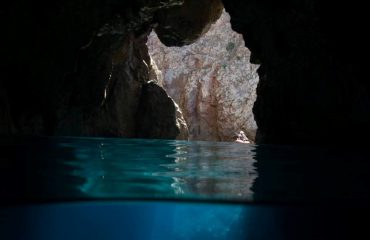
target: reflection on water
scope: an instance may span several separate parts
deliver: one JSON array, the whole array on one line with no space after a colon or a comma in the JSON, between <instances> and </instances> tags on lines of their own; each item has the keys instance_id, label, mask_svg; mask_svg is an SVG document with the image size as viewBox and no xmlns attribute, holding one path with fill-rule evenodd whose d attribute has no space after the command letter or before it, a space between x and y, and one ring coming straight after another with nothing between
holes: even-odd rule
<instances>
[{"instance_id":1,"label":"reflection on water","mask_svg":"<svg viewBox=\"0 0 370 240\"><path fill-rule=\"evenodd\" d=\"M85 138L40 138L38 139L8 140L0 142L1 159L0 164L0 176L1 184L0 193L1 201L12 202L85 199L148 199L219 200L266 203L352 201L370 202L369 182L370 176L370 160L368 152L351 149L330 150L321 148L278 146L258 146L234 143L125 139Z\"/></svg>"},{"instance_id":2,"label":"reflection on water","mask_svg":"<svg viewBox=\"0 0 370 240\"><path fill-rule=\"evenodd\" d=\"M368 152L351 149L328 149L308 147L268 146L257 146L234 143L194 142L154 140L135 140L92 138L43 138L39 139L0 140L0 203L6 203L5 207L0 206L0 225L1 239L35 239L40 240L79 239L185 239L228 239L232 240L251 239L287 240L306 239L369 239L368 223L362 219L370 215L370 160ZM88 200L79 203L74 200Z\"/></svg>"},{"instance_id":3,"label":"reflection on water","mask_svg":"<svg viewBox=\"0 0 370 240\"><path fill-rule=\"evenodd\" d=\"M59 143L60 147L74 148L76 159L64 163L75 168L71 175L85 179L85 183L77 187L87 196L96 198L103 197L142 197L175 198L180 195L184 198L202 198L207 197L239 199L252 199L251 187L256 176L253 165L254 160L251 148L236 144L176 141L149 141L145 140L107 141L101 140L100 142L84 144L84 140L80 142Z\"/></svg>"},{"instance_id":4,"label":"reflection on water","mask_svg":"<svg viewBox=\"0 0 370 240\"><path fill-rule=\"evenodd\" d=\"M27 191L18 193L34 200L43 199L97 198L140 198L183 199L242 200L251 201L253 197L251 188L257 176L254 166L255 160L252 146L234 143L172 141L158 140L143 140L84 138L54 138L52 139L39 139L30 141L4 144L1 147L6 148L8 161L15 163L12 178L19 173L23 179L19 184L23 181L27 182L22 187Z\"/></svg>"}]
</instances>

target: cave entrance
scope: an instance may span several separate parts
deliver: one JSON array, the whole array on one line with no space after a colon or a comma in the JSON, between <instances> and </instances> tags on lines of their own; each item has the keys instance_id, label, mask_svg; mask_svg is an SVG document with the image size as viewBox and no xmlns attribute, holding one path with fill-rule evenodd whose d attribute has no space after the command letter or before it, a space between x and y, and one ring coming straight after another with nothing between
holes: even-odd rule
<instances>
[{"instance_id":1,"label":"cave entrance","mask_svg":"<svg viewBox=\"0 0 370 240\"><path fill-rule=\"evenodd\" d=\"M155 32L151 32L147 43L153 66L152 78L157 78L158 83L165 88L167 92L179 106L187 123L189 130L189 140L224 141L235 141L235 135L241 131L245 132L248 138L254 140L257 128L252 111L253 105L256 98L256 87L259 80L257 72L258 65L250 64L250 52L245 46L243 36L233 31L231 27L229 14L224 11L221 16L208 32L191 45L180 47L167 47L160 42Z\"/></svg>"}]
</instances>

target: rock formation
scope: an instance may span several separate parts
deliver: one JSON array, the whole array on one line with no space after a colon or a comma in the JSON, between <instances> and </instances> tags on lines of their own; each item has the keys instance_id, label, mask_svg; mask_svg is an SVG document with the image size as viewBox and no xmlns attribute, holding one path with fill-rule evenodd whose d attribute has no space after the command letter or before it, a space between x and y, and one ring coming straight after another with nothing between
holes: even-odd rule
<instances>
[{"instance_id":1,"label":"rock formation","mask_svg":"<svg viewBox=\"0 0 370 240\"><path fill-rule=\"evenodd\" d=\"M116 25L111 25L109 31L99 32L87 48L80 50L79 60L76 72L69 77L65 92L71 94L66 96L60 109L58 118L60 122L57 129L57 135L108 136L159 138L176 138L180 133L180 129L177 125L175 104L159 86L148 82L151 63L145 43L146 35L137 37L126 28L116 23ZM122 31L121 35L114 32Z\"/></svg>"},{"instance_id":2,"label":"rock formation","mask_svg":"<svg viewBox=\"0 0 370 240\"><path fill-rule=\"evenodd\" d=\"M254 139L257 127L253 117L252 109L256 96L255 92L258 81L257 66L249 63L250 52L245 46L242 36L232 31L230 24L230 17L225 11L218 21L212 26L208 32L193 44L181 47L167 47L160 42L155 33L150 35L147 43L150 55L154 60L158 68L162 73L163 85L169 94L180 106L189 127L190 139L196 140L231 141L235 140L235 136L242 130L246 132L249 138Z\"/></svg>"},{"instance_id":3,"label":"rock formation","mask_svg":"<svg viewBox=\"0 0 370 240\"><path fill-rule=\"evenodd\" d=\"M260 79L257 89L257 98L254 108L254 114L258 127L256 141L260 143L344 144L354 143L359 144L364 136L370 136L370 86L362 57L368 48L367 38L361 33L368 18L363 3L356 1L351 3L314 0L300 1L285 1L281 2L266 0L253 1L223 0L225 9L231 16L231 22L234 30L243 34L246 45L251 51L251 62L261 64L258 71Z\"/></svg>"},{"instance_id":4,"label":"rock formation","mask_svg":"<svg viewBox=\"0 0 370 240\"><path fill-rule=\"evenodd\" d=\"M175 139L180 135L180 139L187 139L187 126L180 125L183 121L182 115L176 115L178 110L174 102L160 86L153 82L145 83L142 89L142 94L139 105L140 112L139 110L137 117L138 122L136 132L138 138L154 138L170 138ZM183 130L181 134L179 130Z\"/></svg>"},{"instance_id":5,"label":"rock formation","mask_svg":"<svg viewBox=\"0 0 370 240\"><path fill-rule=\"evenodd\" d=\"M2 35L0 39L1 65L0 90L2 127L14 126L14 131L0 130L3 133L54 135L65 126L78 128L70 134L130 136L135 136L132 129L132 111L121 113L122 109L134 109L134 105L140 102L131 98L144 82L127 85L130 80L141 82L147 74L145 67L150 60L134 55L140 53L139 46L146 43L146 37L154 27L161 41L167 45L179 46L190 43L203 34L222 11L221 0L132 0L124 1L110 0L106 1L80 0L52 1L48 4L25 0L15 0L2 3L0 14ZM258 71L260 81L257 88L257 99L253 109L258 128L256 142L261 143L331 143L356 142L364 136L370 136L370 82L367 75L367 61L363 61L363 56L367 56L368 45L367 28L368 16L365 2L357 0L350 3L313 0L286 0L282 1L262 0L222 0L226 10L230 15L233 29L243 35L246 45L251 52L251 62L261 64ZM117 60L127 58L122 48L124 43L133 48L126 64ZM118 97L127 86L135 91L127 95ZM128 119L125 123L119 121L122 114ZM129 106L120 106L126 99ZM114 75L125 72L125 77Z\"/></svg>"},{"instance_id":6,"label":"rock formation","mask_svg":"<svg viewBox=\"0 0 370 240\"><path fill-rule=\"evenodd\" d=\"M162 39L168 39L167 33L163 29L170 29L169 26L181 24L181 19L173 19L167 11L176 12L180 15L189 16L191 26L177 31L177 40L182 43L189 43L202 34L221 14L222 4L217 0L188 1L178 0L154 1L149 0L120 2L116 1L95 2L75 1L59 2L46 6L19 0L12 3L6 3L1 13L8 25L3 27L5 37L1 39L1 51L6 56L6 62L1 65L5 77L1 79L0 85L4 86L0 92L1 134L12 135L14 125L16 134L25 135L109 136L159 138L187 138L187 129L181 114L175 104L160 87L150 83L151 63L146 46L147 36L155 26L158 30ZM208 9L203 6L214 6ZM201 10L193 10L202 6ZM192 15L196 13L202 16Z\"/></svg>"}]
</instances>

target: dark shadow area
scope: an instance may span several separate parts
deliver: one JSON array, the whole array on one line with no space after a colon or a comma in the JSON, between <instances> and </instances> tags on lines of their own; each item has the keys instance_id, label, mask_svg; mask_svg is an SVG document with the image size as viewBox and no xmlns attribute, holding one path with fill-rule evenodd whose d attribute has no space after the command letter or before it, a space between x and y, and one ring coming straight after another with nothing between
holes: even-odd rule
<instances>
[{"instance_id":1,"label":"dark shadow area","mask_svg":"<svg viewBox=\"0 0 370 240\"><path fill-rule=\"evenodd\" d=\"M310 203L340 204L349 202L356 203L366 203L370 202L370 193L368 189L370 181L370 170L369 153L363 148L344 147L340 148L329 148L306 146L258 145L255 149L255 157L256 161L255 165L258 176L253 186L254 198L257 202Z\"/></svg>"},{"instance_id":2,"label":"dark shadow area","mask_svg":"<svg viewBox=\"0 0 370 240\"><path fill-rule=\"evenodd\" d=\"M71 174L79 167L66 165L66 161L74 161L75 157L74 148L60 146L57 142L42 138L15 138L13 139L0 140L0 171L1 169L0 180L1 184L0 191L0 203L9 204L13 204L48 201L50 199L59 199L61 200L73 198L83 198L84 194L76 187L84 183L84 179Z\"/></svg>"},{"instance_id":3,"label":"dark shadow area","mask_svg":"<svg viewBox=\"0 0 370 240\"><path fill-rule=\"evenodd\" d=\"M363 149L348 148L334 149L315 147L308 147L265 145L255 147L255 165L258 175L252 188L255 202L260 204L243 213L246 228L257 229L263 228L263 231L255 230L248 233L246 239L337 239L362 239L370 236L367 225L367 221L370 211L370 194L368 188L370 181L370 172L369 153Z\"/></svg>"},{"instance_id":4,"label":"dark shadow area","mask_svg":"<svg viewBox=\"0 0 370 240\"><path fill-rule=\"evenodd\" d=\"M356 205L346 204L340 205L333 203L333 205L308 205L304 206L300 205L257 205L249 209L245 208L241 215L240 225L247 229L240 239L260 239L287 240L300 239L304 240L313 239L317 240L338 239L359 239L368 238L370 234L367 227L367 217L370 212L369 206Z\"/></svg>"},{"instance_id":5,"label":"dark shadow area","mask_svg":"<svg viewBox=\"0 0 370 240\"><path fill-rule=\"evenodd\" d=\"M358 239L369 236L367 229L367 219L370 213L370 195L368 189L370 176L369 155L366 151L351 148L341 149L263 145L257 146L232 143L171 141L157 140L85 138L24 138L1 140L1 187L0 228L5 234L5 239L83 239L99 235L109 240L123 237L130 239L221 239L225 240L258 239L288 240L293 239Z\"/></svg>"}]
</instances>

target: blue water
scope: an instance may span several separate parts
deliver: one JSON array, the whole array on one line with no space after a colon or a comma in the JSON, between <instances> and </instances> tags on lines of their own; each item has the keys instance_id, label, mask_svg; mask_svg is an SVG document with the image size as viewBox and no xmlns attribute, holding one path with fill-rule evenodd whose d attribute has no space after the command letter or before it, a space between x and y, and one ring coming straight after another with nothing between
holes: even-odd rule
<instances>
[{"instance_id":1,"label":"blue water","mask_svg":"<svg viewBox=\"0 0 370 240\"><path fill-rule=\"evenodd\" d=\"M0 204L0 239L138 239L233 239L355 239L356 235L369 235L366 221L362 221L359 216L368 217L370 212L370 159L367 151L356 149L327 149L320 147L262 146L233 143L124 139L92 138L26 138L26 139L0 139Z\"/></svg>"}]
</instances>

